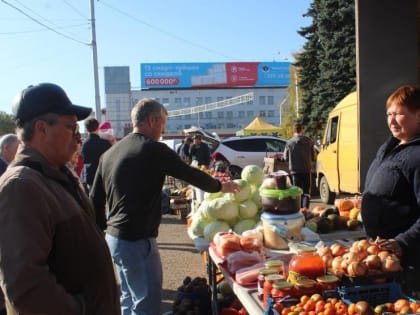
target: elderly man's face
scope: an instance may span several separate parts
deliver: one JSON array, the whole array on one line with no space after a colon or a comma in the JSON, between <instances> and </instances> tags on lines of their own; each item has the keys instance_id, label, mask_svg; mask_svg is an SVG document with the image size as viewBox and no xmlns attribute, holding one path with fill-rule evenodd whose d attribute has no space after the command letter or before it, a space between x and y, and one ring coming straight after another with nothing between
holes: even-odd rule
<instances>
[{"instance_id":1,"label":"elderly man's face","mask_svg":"<svg viewBox=\"0 0 420 315\"><path fill-rule=\"evenodd\" d=\"M6 160L10 163L14 160L16 154L20 143L20 141L17 141L12 144L8 145L5 146L4 151L4 156Z\"/></svg>"},{"instance_id":2,"label":"elderly man's face","mask_svg":"<svg viewBox=\"0 0 420 315\"><path fill-rule=\"evenodd\" d=\"M42 146L44 146L43 151L52 166L59 167L63 166L70 160L77 149L80 138L79 127L77 123L77 117L70 115L60 115L58 119L55 123L49 124L45 122L44 127L45 132L42 138Z\"/></svg>"}]
</instances>

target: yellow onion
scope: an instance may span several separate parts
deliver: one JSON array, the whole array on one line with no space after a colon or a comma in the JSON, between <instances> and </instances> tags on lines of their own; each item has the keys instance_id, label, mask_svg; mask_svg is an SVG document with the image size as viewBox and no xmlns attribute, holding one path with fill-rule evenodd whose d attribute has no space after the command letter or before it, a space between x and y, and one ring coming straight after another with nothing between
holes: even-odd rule
<instances>
[{"instance_id":1,"label":"yellow onion","mask_svg":"<svg viewBox=\"0 0 420 315\"><path fill-rule=\"evenodd\" d=\"M369 269L381 269L382 267L382 262L380 258L376 255L368 255L364 261L366 265Z\"/></svg>"},{"instance_id":2,"label":"yellow onion","mask_svg":"<svg viewBox=\"0 0 420 315\"><path fill-rule=\"evenodd\" d=\"M348 275L353 276L364 276L367 274L368 270L367 266L362 262L351 262L347 268L347 271Z\"/></svg>"}]
</instances>

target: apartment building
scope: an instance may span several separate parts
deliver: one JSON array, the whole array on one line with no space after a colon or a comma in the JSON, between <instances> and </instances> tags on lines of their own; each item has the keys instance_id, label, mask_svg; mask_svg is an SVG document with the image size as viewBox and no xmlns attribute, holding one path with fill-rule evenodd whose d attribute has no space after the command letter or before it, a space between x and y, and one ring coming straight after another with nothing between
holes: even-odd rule
<instances>
[{"instance_id":1,"label":"apartment building","mask_svg":"<svg viewBox=\"0 0 420 315\"><path fill-rule=\"evenodd\" d=\"M210 132L215 132L221 135L232 135L249 124L256 117L262 117L265 121L278 126L281 122L281 106L287 106L287 88L290 84L289 71L290 64L286 62L234 62L230 63L149 63L140 65L140 88L135 89L131 87L129 67L124 66L112 67L105 67L105 85L106 119L111 122L117 137L122 137L131 131L130 112L134 104L143 97L153 98L165 105L169 113L166 129L165 138L178 137L183 136L183 130L195 126L201 127Z\"/></svg>"}]
</instances>

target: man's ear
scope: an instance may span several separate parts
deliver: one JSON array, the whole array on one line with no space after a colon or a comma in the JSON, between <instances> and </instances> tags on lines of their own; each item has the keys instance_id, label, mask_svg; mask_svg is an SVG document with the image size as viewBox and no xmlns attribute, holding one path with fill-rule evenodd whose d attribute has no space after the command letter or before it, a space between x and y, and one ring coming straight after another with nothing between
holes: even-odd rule
<instances>
[{"instance_id":1,"label":"man's ear","mask_svg":"<svg viewBox=\"0 0 420 315\"><path fill-rule=\"evenodd\" d=\"M38 120L35 122L34 129L34 130L39 132L44 133L46 132L46 122L42 120Z\"/></svg>"}]
</instances>

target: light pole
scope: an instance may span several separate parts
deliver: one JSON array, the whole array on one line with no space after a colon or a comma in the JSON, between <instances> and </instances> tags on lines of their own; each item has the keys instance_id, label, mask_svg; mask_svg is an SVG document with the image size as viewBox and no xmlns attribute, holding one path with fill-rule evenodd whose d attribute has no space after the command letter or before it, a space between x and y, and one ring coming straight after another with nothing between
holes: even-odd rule
<instances>
[{"instance_id":1,"label":"light pole","mask_svg":"<svg viewBox=\"0 0 420 315\"><path fill-rule=\"evenodd\" d=\"M96 118L100 123L101 121L101 109L100 100L99 83L97 53L96 36L95 21L94 0L90 0L91 20L91 28L92 38L91 42L93 57L94 79L95 92Z\"/></svg>"},{"instance_id":2,"label":"light pole","mask_svg":"<svg viewBox=\"0 0 420 315\"><path fill-rule=\"evenodd\" d=\"M298 86L298 79L297 72L296 68L294 69L295 75L295 90L296 106L296 113L298 119L299 117L299 103Z\"/></svg>"},{"instance_id":3,"label":"light pole","mask_svg":"<svg viewBox=\"0 0 420 315\"><path fill-rule=\"evenodd\" d=\"M199 101L199 97L196 97L195 104L196 104L197 116L197 127L200 128L199 115L200 114L197 108Z\"/></svg>"}]
</instances>

